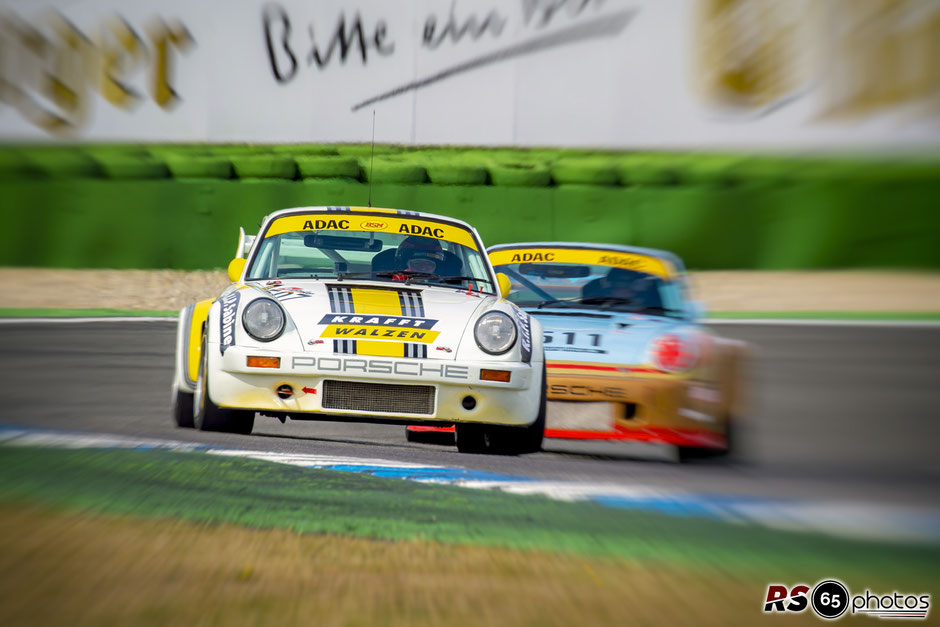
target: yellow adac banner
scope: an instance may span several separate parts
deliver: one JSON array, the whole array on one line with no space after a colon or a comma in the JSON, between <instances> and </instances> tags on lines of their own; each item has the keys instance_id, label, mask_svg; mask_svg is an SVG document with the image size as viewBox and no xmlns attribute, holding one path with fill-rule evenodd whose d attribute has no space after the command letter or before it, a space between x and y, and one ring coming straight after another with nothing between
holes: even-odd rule
<instances>
[{"instance_id":1,"label":"yellow adac banner","mask_svg":"<svg viewBox=\"0 0 940 627\"><path fill-rule=\"evenodd\" d=\"M374 216L360 215L356 212L327 212L286 216L275 220L266 232L265 238L289 232L304 231L356 231L398 233L405 235L416 235L461 244L474 250L478 249L471 232L460 226L417 218L406 218L388 215Z\"/></svg>"},{"instance_id":2,"label":"yellow adac banner","mask_svg":"<svg viewBox=\"0 0 940 627\"><path fill-rule=\"evenodd\" d=\"M495 251L489 254L490 261L495 266L519 263L587 264L622 268L655 275L668 279L676 278L676 271L668 261L650 256L613 250L558 248L521 248Z\"/></svg>"}]
</instances>

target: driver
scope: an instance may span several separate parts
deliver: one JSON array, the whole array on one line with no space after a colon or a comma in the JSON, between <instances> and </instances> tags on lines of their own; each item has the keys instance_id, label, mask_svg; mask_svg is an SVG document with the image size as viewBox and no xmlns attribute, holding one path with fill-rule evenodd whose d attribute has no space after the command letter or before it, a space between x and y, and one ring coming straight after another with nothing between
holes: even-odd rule
<instances>
[{"instance_id":1,"label":"driver","mask_svg":"<svg viewBox=\"0 0 940 627\"><path fill-rule=\"evenodd\" d=\"M635 300L639 295L640 291L636 281L643 279L638 279L636 272L619 268L612 268L603 280L604 286L606 289L606 296L619 299L628 300Z\"/></svg>"},{"instance_id":2,"label":"driver","mask_svg":"<svg viewBox=\"0 0 940 627\"><path fill-rule=\"evenodd\" d=\"M411 235L404 240L399 246L396 253L396 262L395 266L397 270L433 274L444 264L445 256L439 241L421 236Z\"/></svg>"}]
</instances>

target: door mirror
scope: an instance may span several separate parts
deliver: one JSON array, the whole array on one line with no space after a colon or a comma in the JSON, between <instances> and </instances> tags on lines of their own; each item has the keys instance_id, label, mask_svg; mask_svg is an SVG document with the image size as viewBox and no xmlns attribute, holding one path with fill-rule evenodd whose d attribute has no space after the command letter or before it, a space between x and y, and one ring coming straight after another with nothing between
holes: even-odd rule
<instances>
[{"instance_id":1,"label":"door mirror","mask_svg":"<svg viewBox=\"0 0 940 627\"><path fill-rule=\"evenodd\" d=\"M232 283L237 282L241 276L247 260L243 258L235 258L229 263L227 271L228 277Z\"/></svg>"},{"instance_id":2,"label":"door mirror","mask_svg":"<svg viewBox=\"0 0 940 627\"><path fill-rule=\"evenodd\" d=\"M496 276L499 288L500 296L506 298L510 292L511 287L511 283L509 278L506 274L502 273L497 273Z\"/></svg>"}]
</instances>

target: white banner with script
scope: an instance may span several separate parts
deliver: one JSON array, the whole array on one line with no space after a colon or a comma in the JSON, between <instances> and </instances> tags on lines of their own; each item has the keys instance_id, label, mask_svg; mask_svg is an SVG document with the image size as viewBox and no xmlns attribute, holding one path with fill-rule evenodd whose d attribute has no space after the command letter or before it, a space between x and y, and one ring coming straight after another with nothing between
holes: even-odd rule
<instances>
[{"instance_id":1,"label":"white banner with script","mask_svg":"<svg viewBox=\"0 0 940 627\"><path fill-rule=\"evenodd\" d=\"M940 146L940 73L936 62L940 29L940 2L933 0L488 0L322 0L118 2L114 0L5 0L0 11L0 141L297 142L369 142L374 110L377 143L656 148L887 149Z\"/></svg>"}]
</instances>

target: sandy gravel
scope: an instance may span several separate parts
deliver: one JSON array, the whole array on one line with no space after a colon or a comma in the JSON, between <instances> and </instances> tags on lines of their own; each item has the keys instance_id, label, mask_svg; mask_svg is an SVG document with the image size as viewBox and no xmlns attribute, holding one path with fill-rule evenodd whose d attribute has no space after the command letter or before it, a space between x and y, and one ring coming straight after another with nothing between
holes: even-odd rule
<instances>
[{"instance_id":1,"label":"sandy gravel","mask_svg":"<svg viewBox=\"0 0 940 627\"><path fill-rule=\"evenodd\" d=\"M708 311L940 311L940 273L911 273L856 271L828 272L783 272L715 271L689 274L693 298L704 302ZM0 307L112 308L146 310L173 310L195 301L217 295L228 282L223 271L62 270L50 269L0 268Z\"/></svg>"}]
</instances>

